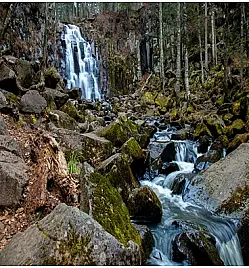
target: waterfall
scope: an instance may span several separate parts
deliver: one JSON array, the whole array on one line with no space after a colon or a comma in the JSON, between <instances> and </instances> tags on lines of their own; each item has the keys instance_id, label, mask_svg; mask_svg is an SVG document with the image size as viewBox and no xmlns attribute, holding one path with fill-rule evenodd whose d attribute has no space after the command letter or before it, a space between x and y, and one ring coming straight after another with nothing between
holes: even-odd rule
<instances>
[{"instance_id":1,"label":"waterfall","mask_svg":"<svg viewBox=\"0 0 249 268\"><path fill-rule=\"evenodd\" d=\"M82 99L92 100L101 99L101 95L98 86L98 71L97 62L95 58L92 53L92 49L91 44L84 40L81 34L79 27L70 24L68 25L64 25L64 30L61 37L64 45L65 55L65 64L67 85L66 86L68 90L74 87L78 87L82 89Z\"/></svg>"},{"instance_id":2,"label":"waterfall","mask_svg":"<svg viewBox=\"0 0 249 268\"><path fill-rule=\"evenodd\" d=\"M181 173L191 173L194 168L194 163L199 155L197 152L197 146L196 142L184 140L186 141L173 141L176 149L176 161L172 161L178 164L180 171L173 172L166 176L167 175L160 174L151 181L146 179L141 181L141 185L145 185L151 188L156 194L162 203L163 213L161 223L155 226L150 226L155 240L155 246L148 262L149 265L189 265L187 261L183 261L182 263L177 263L172 260L172 243L175 237L183 231L182 229L171 224L175 221L179 221L184 224L191 224L191 226L199 226L200 229L206 229L215 239L216 243L216 247L221 259L225 265L243 265L243 261L241 251L239 240L236 232L237 230L236 223L230 219L219 217L202 207L191 202L187 202L183 200L181 195L173 194L171 188L177 175ZM173 130L167 133L167 129L156 133L155 134L151 141L160 143L163 141L168 142Z\"/></svg>"}]
</instances>

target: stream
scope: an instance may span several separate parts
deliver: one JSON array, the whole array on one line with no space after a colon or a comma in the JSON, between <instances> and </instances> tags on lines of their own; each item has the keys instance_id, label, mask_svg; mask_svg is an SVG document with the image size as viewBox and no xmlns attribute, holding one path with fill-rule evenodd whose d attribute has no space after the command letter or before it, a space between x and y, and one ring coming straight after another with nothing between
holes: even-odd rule
<instances>
[{"instance_id":1,"label":"stream","mask_svg":"<svg viewBox=\"0 0 249 268\"><path fill-rule=\"evenodd\" d=\"M188 140L180 141L173 141L176 151L176 158L173 162L178 164L180 171L175 171L167 175L159 174L151 180L147 178L141 181L141 185L150 187L156 194L162 203L163 213L161 223L150 227L154 236L155 246L147 265L190 265L187 260L180 263L172 261L172 242L177 235L185 230L173 223L179 222L183 225L199 226L197 228L205 228L215 239L216 243L216 247L221 259L225 265L243 265L243 261L241 251L239 240L237 234L236 220L222 218L209 211L203 207L191 202L184 202L182 196L172 193L172 186L175 179L178 174L183 173L187 174L192 172L194 168L194 163L199 155L197 152L197 142ZM164 130L158 130L151 139L149 147L153 144L159 146L165 146L171 139L171 135L177 130L169 126Z\"/></svg>"}]
</instances>

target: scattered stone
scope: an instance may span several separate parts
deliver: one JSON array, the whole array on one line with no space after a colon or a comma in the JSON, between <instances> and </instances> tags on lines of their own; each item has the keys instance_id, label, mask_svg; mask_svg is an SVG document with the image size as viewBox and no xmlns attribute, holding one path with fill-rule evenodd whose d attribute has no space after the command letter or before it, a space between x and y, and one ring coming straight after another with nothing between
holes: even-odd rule
<instances>
[{"instance_id":1,"label":"scattered stone","mask_svg":"<svg viewBox=\"0 0 249 268\"><path fill-rule=\"evenodd\" d=\"M178 171L180 170L178 164L174 162L170 162L170 163L167 162L165 163L160 167L159 172L161 174L167 175L173 172Z\"/></svg>"},{"instance_id":2,"label":"scattered stone","mask_svg":"<svg viewBox=\"0 0 249 268\"><path fill-rule=\"evenodd\" d=\"M34 90L31 90L26 93L26 94L22 96L20 103L21 109L22 112L29 113L39 114L40 113L47 107L47 101L40 95L38 91Z\"/></svg>"},{"instance_id":3,"label":"scattered stone","mask_svg":"<svg viewBox=\"0 0 249 268\"><path fill-rule=\"evenodd\" d=\"M0 258L0 265L33 265L37 266L48 265L127 265L141 265L141 256L139 247L136 243L129 241L126 246L117 241L114 237L107 232L94 220L90 216L76 208L67 206L64 204L59 204L50 214L36 224L33 225L25 231L14 236L1 253Z\"/></svg>"}]
</instances>

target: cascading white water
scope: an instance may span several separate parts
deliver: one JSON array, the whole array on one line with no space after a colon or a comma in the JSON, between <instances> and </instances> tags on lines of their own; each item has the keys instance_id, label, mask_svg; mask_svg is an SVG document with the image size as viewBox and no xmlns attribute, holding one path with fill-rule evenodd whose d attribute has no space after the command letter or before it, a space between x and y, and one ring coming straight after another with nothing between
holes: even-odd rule
<instances>
[{"instance_id":1,"label":"cascading white water","mask_svg":"<svg viewBox=\"0 0 249 268\"><path fill-rule=\"evenodd\" d=\"M67 88L70 89L74 87L78 87L82 89L82 98L87 100L94 99L92 100L101 99L101 95L99 91L98 84L98 73L97 62L92 54L92 49L90 43L86 42L82 36L79 27L70 24L68 25L64 25L64 31L62 35L61 39L65 41L65 53Z\"/></svg>"},{"instance_id":2,"label":"cascading white water","mask_svg":"<svg viewBox=\"0 0 249 268\"><path fill-rule=\"evenodd\" d=\"M140 181L142 185L146 185L153 189L162 203L163 211L163 215L161 223L151 228L155 239L155 246L148 262L151 265L188 265L187 260L182 263L177 263L172 260L172 241L182 230L171 224L176 220L197 225L206 228L215 239L216 241L216 247L219 253L221 259L225 265L243 265L243 261L239 241L236 232L236 225L231 219L224 219L213 214L204 208L192 203L183 201L182 196L173 194L171 188L175 179L178 174L183 173L187 174L192 172L194 168L194 163L199 155L197 153L197 147L194 141L174 141L176 152L176 161L173 161L178 164L180 171L173 172L166 176L167 175L160 174L151 181L147 180ZM154 134L153 143L156 139L161 143L163 139L167 143L171 135L166 131ZM165 138L162 137L165 133Z\"/></svg>"}]
</instances>

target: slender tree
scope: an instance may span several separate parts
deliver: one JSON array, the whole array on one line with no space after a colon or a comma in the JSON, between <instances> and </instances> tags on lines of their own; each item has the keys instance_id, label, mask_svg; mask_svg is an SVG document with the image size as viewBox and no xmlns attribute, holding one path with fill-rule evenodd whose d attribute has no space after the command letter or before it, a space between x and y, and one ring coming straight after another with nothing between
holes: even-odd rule
<instances>
[{"instance_id":1,"label":"slender tree","mask_svg":"<svg viewBox=\"0 0 249 268\"><path fill-rule=\"evenodd\" d=\"M177 3L177 50L176 67L176 81L175 90L177 102L177 106L179 106L180 100L180 87L181 69L181 3Z\"/></svg>"},{"instance_id":2,"label":"slender tree","mask_svg":"<svg viewBox=\"0 0 249 268\"><path fill-rule=\"evenodd\" d=\"M204 83L204 68L203 64L202 49L201 31L200 15L200 10L199 5L201 4L197 3L198 15L198 33L199 45L200 57L201 73L201 81L203 85Z\"/></svg>"},{"instance_id":3,"label":"slender tree","mask_svg":"<svg viewBox=\"0 0 249 268\"><path fill-rule=\"evenodd\" d=\"M243 27L244 23L244 3L241 3L241 27L240 38L241 36L240 41L240 76L241 88L243 88L243 59L244 49L243 45L244 41L244 31Z\"/></svg>"},{"instance_id":4,"label":"slender tree","mask_svg":"<svg viewBox=\"0 0 249 268\"><path fill-rule=\"evenodd\" d=\"M208 39L207 41L208 37L208 13L207 2L205 2L205 68L207 73L208 69Z\"/></svg>"},{"instance_id":5,"label":"slender tree","mask_svg":"<svg viewBox=\"0 0 249 268\"><path fill-rule=\"evenodd\" d=\"M212 44L212 59L213 65L216 65L217 63L216 50L215 33L215 14L213 4L211 7L211 28Z\"/></svg>"},{"instance_id":6,"label":"slender tree","mask_svg":"<svg viewBox=\"0 0 249 268\"><path fill-rule=\"evenodd\" d=\"M43 57L41 67L41 72L43 73L46 67L47 61L47 41L48 25L48 2L46 2L45 5L45 9L44 26L43 43Z\"/></svg>"},{"instance_id":7,"label":"slender tree","mask_svg":"<svg viewBox=\"0 0 249 268\"><path fill-rule=\"evenodd\" d=\"M163 3L161 1L159 4L159 16L160 32L160 70L161 86L163 90L164 88L164 59L163 42L163 24L162 11L162 7Z\"/></svg>"}]
</instances>

